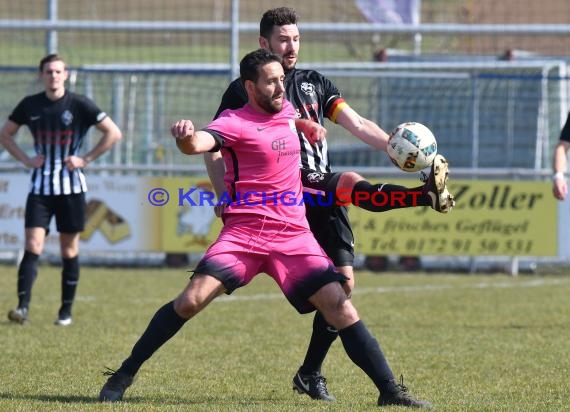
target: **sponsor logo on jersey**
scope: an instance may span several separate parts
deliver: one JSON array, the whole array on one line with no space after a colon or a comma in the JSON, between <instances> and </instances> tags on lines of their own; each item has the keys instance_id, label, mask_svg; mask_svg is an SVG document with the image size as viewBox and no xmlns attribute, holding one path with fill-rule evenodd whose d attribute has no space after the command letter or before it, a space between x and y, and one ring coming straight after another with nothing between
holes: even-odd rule
<instances>
[{"instance_id":1,"label":"sponsor logo on jersey","mask_svg":"<svg viewBox=\"0 0 570 412\"><path fill-rule=\"evenodd\" d=\"M315 93L315 88L314 84L306 82L302 82L304 83L301 83L301 91L302 91L306 94L311 96L312 95Z\"/></svg>"},{"instance_id":2,"label":"sponsor logo on jersey","mask_svg":"<svg viewBox=\"0 0 570 412\"><path fill-rule=\"evenodd\" d=\"M65 126L69 126L72 123L73 119L73 115L69 110L65 110L61 116L61 120Z\"/></svg>"},{"instance_id":3,"label":"sponsor logo on jersey","mask_svg":"<svg viewBox=\"0 0 570 412\"><path fill-rule=\"evenodd\" d=\"M275 139L271 144L271 146L272 150L277 151L285 150L286 146L286 139Z\"/></svg>"}]
</instances>

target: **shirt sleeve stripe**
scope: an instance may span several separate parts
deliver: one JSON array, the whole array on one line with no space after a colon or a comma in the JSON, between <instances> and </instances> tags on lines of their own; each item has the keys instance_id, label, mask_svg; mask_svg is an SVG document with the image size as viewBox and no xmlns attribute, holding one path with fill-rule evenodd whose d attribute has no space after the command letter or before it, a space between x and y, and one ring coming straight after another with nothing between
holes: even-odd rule
<instances>
[{"instance_id":1,"label":"shirt sleeve stripe","mask_svg":"<svg viewBox=\"0 0 570 412\"><path fill-rule=\"evenodd\" d=\"M344 99L340 98L334 102L332 106L331 106L329 119L336 124L336 120L340 112L342 112L347 105L347 104Z\"/></svg>"}]
</instances>

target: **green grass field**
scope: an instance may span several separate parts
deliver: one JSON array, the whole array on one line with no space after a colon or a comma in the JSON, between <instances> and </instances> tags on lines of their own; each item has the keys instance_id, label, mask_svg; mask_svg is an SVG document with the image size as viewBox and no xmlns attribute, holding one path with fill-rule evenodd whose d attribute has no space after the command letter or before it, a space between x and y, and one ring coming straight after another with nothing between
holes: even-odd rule
<instances>
[{"instance_id":1,"label":"green grass field","mask_svg":"<svg viewBox=\"0 0 570 412\"><path fill-rule=\"evenodd\" d=\"M116 368L123 360L157 308L175 296L188 280L185 270L143 270L83 268L72 327L60 328L53 325L59 303L59 268L42 266L34 290L30 323L23 327L0 320L0 411L114 410L129 411L318 411L322 410L359 411L376 409L377 391L367 377L348 360L339 341L335 342L323 369L331 393L338 398L334 404L319 403L292 392L290 382L304 355L313 315L300 316L286 302L271 279L261 275L249 286L215 302L186 326L145 365L119 405L99 404L96 399L105 378L101 373L105 366ZM433 402L437 411L570 411L570 358L568 350L570 339L570 277L541 275L510 277L504 275L382 274L358 272L354 301L364 321L378 338L397 376L402 374L412 393ZM15 267L1 266L0 288L3 316L15 303Z\"/></svg>"}]
</instances>

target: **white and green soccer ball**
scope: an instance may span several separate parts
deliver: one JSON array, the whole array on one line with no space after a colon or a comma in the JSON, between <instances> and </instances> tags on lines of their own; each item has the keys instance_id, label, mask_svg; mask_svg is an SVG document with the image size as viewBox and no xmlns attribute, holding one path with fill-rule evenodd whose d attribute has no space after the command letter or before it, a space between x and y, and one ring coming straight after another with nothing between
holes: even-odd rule
<instances>
[{"instance_id":1,"label":"white and green soccer ball","mask_svg":"<svg viewBox=\"0 0 570 412\"><path fill-rule=\"evenodd\" d=\"M406 172L416 172L431 166L437 153L437 142L435 137L429 128L422 124L417 122L408 122L398 125L391 134L388 142L387 151L389 157L395 166Z\"/></svg>"}]
</instances>

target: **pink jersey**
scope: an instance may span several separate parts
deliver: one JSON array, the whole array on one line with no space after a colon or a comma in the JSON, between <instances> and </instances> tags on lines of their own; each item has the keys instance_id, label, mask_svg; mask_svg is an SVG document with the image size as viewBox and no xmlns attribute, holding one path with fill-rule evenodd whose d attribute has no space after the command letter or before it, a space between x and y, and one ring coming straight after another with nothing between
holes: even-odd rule
<instances>
[{"instance_id":1,"label":"pink jersey","mask_svg":"<svg viewBox=\"0 0 570 412\"><path fill-rule=\"evenodd\" d=\"M221 146L221 151L226 167L225 181L227 192L227 198L221 200L230 202L223 215L248 213L265 216L308 228L305 216L299 165L300 157L300 145L295 125L296 114L291 104L284 99L283 109L278 113L271 115L257 112L248 104L239 109L225 111L203 129L213 135Z\"/></svg>"}]
</instances>

